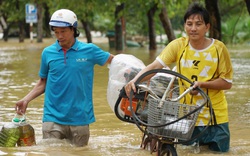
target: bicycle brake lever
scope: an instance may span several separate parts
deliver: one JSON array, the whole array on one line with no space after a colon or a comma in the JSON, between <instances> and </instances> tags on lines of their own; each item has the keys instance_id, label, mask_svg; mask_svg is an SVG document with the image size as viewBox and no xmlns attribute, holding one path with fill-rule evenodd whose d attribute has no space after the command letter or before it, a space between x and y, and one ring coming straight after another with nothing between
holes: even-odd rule
<instances>
[{"instance_id":1,"label":"bicycle brake lever","mask_svg":"<svg viewBox=\"0 0 250 156\"><path fill-rule=\"evenodd\" d=\"M152 91L154 90L152 90L148 87L147 86L142 84L138 84L138 86L137 84L138 88L149 93L150 94L152 94L150 95L156 98L156 99L160 99L157 95L157 94Z\"/></svg>"},{"instance_id":2,"label":"bicycle brake lever","mask_svg":"<svg viewBox=\"0 0 250 156\"><path fill-rule=\"evenodd\" d=\"M186 90L180 95L176 98L174 99L170 99L170 101L174 102L178 101L185 95L194 89L194 87L192 86L190 87Z\"/></svg>"}]
</instances>

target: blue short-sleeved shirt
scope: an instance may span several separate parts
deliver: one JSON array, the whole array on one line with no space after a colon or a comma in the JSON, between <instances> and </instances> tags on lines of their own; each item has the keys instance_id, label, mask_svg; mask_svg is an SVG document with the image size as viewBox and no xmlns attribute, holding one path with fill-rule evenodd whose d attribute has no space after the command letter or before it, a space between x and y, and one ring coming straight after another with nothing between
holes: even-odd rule
<instances>
[{"instance_id":1,"label":"blue short-sleeved shirt","mask_svg":"<svg viewBox=\"0 0 250 156\"><path fill-rule=\"evenodd\" d=\"M58 41L50 46L46 47L42 52L41 63L39 74L41 78L47 78L45 92L44 109L43 122L53 122L65 125L86 125L91 123L95 121L93 109L92 91L93 85L94 65L104 65L108 59L110 55L110 53L104 51L97 46L93 44L89 44L81 42L76 39L75 44L64 54L62 48L59 44Z\"/></svg>"}]
</instances>

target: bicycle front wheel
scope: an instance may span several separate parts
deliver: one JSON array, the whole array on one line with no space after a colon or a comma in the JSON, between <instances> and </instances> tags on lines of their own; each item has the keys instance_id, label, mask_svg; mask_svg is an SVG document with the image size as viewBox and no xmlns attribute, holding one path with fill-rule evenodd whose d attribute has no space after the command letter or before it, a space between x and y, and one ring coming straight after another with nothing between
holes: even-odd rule
<instances>
[{"instance_id":1,"label":"bicycle front wheel","mask_svg":"<svg viewBox=\"0 0 250 156\"><path fill-rule=\"evenodd\" d=\"M158 156L177 156L177 152L175 147L173 146L175 145L169 144L163 144L161 150L159 152L160 155Z\"/></svg>"}]
</instances>

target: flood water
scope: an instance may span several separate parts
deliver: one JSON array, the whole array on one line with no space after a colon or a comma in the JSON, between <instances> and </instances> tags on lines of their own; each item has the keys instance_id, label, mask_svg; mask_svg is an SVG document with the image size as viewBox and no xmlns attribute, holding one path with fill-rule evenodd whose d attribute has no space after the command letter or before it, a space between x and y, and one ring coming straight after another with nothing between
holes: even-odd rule
<instances>
[{"instance_id":1,"label":"flood water","mask_svg":"<svg viewBox=\"0 0 250 156\"><path fill-rule=\"evenodd\" d=\"M29 147L20 147L10 148L0 147L0 155L29 156L38 156L42 155L51 156L122 156L152 156L149 152L140 148L142 134L138 128L132 124L120 121L115 115L108 104L106 99L108 79L108 68L106 67L95 66L94 93L94 107L96 119L95 123L90 125L91 135L88 146L84 147L73 147L64 140L43 140L41 131L43 108L43 96L41 96L31 102L26 112L27 120L35 129L37 146ZM15 115L14 107L16 102L28 93L34 86L38 79L38 74L40 59L40 55L43 47L50 44L54 40L49 40L42 44L34 44L27 41L24 43L19 43L16 41L9 41L7 44L0 40L0 123L9 122ZM249 46L228 46L231 55L234 71L234 80L232 89L226 91L229 107L229 113L231 136L231 148L229 152L220 155L227 156L240 155L245 156L250 154L250 98L250 94L249 90L250 86L250 55ZM150 63L163 48L161 45L156 52L148 51L147 47L139 48L127 48L124 53L132 54L143 61L146 64ZM185 149L182 147L178 146L177 149L179 155L190 156L195 155L192 149ZM216 155L219 153L213 153L203 146L199 155ZM105 50L109 51L108 43L95 43ZM112 54L116 54L114 50L110 50Z\"/></svg>"}]
</instances>

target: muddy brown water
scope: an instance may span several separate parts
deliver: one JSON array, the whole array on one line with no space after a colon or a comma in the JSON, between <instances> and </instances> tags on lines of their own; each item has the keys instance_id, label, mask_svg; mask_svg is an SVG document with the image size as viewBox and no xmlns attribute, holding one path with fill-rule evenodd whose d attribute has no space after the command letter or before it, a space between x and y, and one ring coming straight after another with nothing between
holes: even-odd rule
<instances>
[{"instance_id":1,"label":"muddy brown water","mask_svg":"<svg viewBox=\"0 0 250 156\"><path fill-rule=\"evenodd\" d=\"M43 110L43 95L37 98L30 103L26 113L28 122L35 128L36 138L37 145L29 147L18 147L12 148L0 147L0 155L31 156L38 156L42 155L51 156L63 155L68 156L122 156L126 155L141 156L152 156L149 152L140 148L142 134L138 128L132 124L120 121L115 115L108 104L106 99L108 78L108 68L95 66L94 93L94 106L96 122L90 126L91 134L88 147L73 147L64 140L43 140L42 137L41 127ZM25 42L26 43L18 43L14 40L7 43L0 41L0 123L9 122L15 114L14 108L15 102L25 96L27 92L33 88L38 79L38 75L40 56L43 47L52 43L54 39L50 39L41 44ZM240 155L244 156L249 155L250 151L250 100L249 98L250 94L249 90L250 86L250 53L249 49L250 45L243 46L228 46L231 55L234 71L234 80L232 89L226 91L229 108L229 113L231 136L231 150L227 153L219 154L225 156ZM123 52L134 55L146 64L150 63L163 48L163 46L159 46L157 51L149 51L146 46L141 48L128 48ZM195 155L192 149L179 146L177 148L179 156L186 155L190 156ZM110 50L106 39L93 41L102 48L116 55L115 50ZM199 155L217 155L218 153L211 152L206 147L202 147Z\"/></svg>"}]
</instances>

